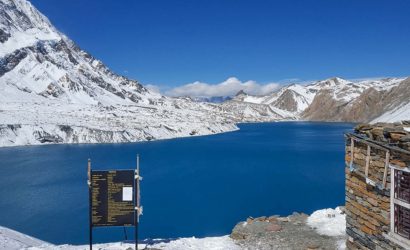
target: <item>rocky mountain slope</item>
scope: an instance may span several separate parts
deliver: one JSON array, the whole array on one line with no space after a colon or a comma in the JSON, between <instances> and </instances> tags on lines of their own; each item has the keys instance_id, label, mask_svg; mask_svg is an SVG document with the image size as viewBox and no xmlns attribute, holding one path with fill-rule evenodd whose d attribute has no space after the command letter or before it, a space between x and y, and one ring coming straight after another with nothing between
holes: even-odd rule
<instances>
[{"instance_id":1,"label":"rocky mountain slope","mask_svg":"<svg viewBox=\"0 0 410 250\"><path fill-rule=\"evenodd\" d=\"M342 84L337 88L321 89L309 107L302 113L303 119L324 121L328 120L333 121L366 122L372 121L386 112L410 101L410 91L405 91L399 96L398 91L408 84L408 80L402 79L384 79L376 81L370 81ZM341 98L341 94L345 95Z\"/></svg>"},{"instance_id":2,"label":"rocky mountain slope","mask_svg":"<svg viewBox=\"0 0 410 250\"><path fill-rule=\"evenodd\" d=\"M410 102L410 79L398 78L391 78L353 82L339 78L333 78L321 81L306 85L301 85L295 84L286 86L267 96L252 96L245 93L241 93L231 100L221 105L234 110L241 110L244 117L246 117L246 113L242 107L251 108L255 110L270 110L272 114L265 112L267 121L268 119L278 120L338 121L355 122L386 121L394 122L395 121L410 119L410 117L406 111Z\"/></svg>"},{"instance_id":3,"label":"rocky mountain slope","mask_svg":"<svg viewBox=\"0 0 410 250\"><path fill-rule=\"evenodd\" d=\"M47 142L59 143L64 142L72 143L99 142L126 142L218 133L237 129L233 121L222 115L219 108L211 104L197 103L185 98L169 98L148 90L136 81L128 79L111 71L100 61L81 49L72 41L55 29L44 15L40 14L27 0L0 0L0 145L5 146L36 144Z\"/></svg>"}]
</instances>

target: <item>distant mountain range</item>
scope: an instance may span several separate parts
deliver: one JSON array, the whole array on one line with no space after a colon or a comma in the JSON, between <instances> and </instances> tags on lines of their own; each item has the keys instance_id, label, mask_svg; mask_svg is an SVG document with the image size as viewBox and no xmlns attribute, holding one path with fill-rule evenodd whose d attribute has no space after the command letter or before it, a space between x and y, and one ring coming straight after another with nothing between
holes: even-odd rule
<instances>
[{"instance_id":1,"label":"distant mountain range","mask_svg":"<svg viewBox=\"0 0 410 250\"><path fill-rule=\"evenodd\" d=\"M243 92L236 96L231 100L223 103L222 106L232 110L239 116L246 120L252 121L256 116L265 117L266 119L289 120L330 121L364 122L379 121L389 121L391 122L410 119L410 78L390 78L375 80L366 80L354 82L338 78L332 78L305 85L293 84L279 89L271 94L264 96L255 96L249 95Z\"/></svg>"},{"instance_id":2,"label":"distant mountain range","mask_svg":"<svg viewBox=\"0 0 410 250\"><path fill-rule=\"evenodd\" d=\"M229 96L213 96L211 97L190 97L193 101L198 102L218 103L220 103L231 100L233 98Z\"/></svg>"},{"instance_id":3,"label":"distant mountain range","mask_svg":"<svg viewBox=\"0 0 410 250\"><path fill-rule=\"evenodd\" d=\"M231 99L226 97L206 98L171 98L149 90L138 82L114 73L101 62L80 48L66 36L58 31L31 3L25 0L0 0L0 146L10 146L45 143L79 143L139 141L197 135L211 134L235 130L237 122L293 120L350 121L369 121L373 120L394 121L402 119L410 119L410 101L409 80L396 78L373 81L351 82L338 78L320 81L310 85L293 85L287 86L267 96L253 96L241 93Z\"/></svg>"}]
</instances>

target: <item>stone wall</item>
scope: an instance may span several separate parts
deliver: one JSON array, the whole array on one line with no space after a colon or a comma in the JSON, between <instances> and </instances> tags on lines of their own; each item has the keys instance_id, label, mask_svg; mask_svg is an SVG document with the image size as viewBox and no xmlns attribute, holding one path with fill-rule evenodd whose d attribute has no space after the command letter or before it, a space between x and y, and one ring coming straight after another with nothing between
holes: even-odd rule
<instances>
[{"instance_id":1,"label":"stone wall","mask_svg":"<svg viewBox=\"0 0 410 250\"><path fill-rule=\"evenodd\" d=\"M348 237L346 244L348 249L404 249L404 247L397 245L387 236L390 231L390 167L386 167L386 157L389 159L387 164L393 164L400 167L406 167L410 166L410 154L406 154L405 150L410 150L410 134L407 130L406 123L401 124L390 124L358 125L355 129L354 133L346 135L346 166L345 170L346 180L346 232ZM351 164L351 139L354 138L353 157L353 164ZM368 147L370 145L370 155L368 156ZM366 176L366 167L368 161L368 170ZM387 156L385 152L389 152Z\"/></svg>"}]
</instances>

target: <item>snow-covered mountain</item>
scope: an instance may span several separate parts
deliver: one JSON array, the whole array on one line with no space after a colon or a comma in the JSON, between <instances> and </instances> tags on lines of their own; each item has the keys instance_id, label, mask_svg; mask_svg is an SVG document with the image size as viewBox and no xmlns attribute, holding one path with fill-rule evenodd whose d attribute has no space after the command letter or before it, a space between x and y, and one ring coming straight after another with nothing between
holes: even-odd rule
<instances>
[{"instance_id":1,"label":"snow-covered mountain","mask_svg":"<svg viewBox=\"0 0 410 250\"><path fill-rule=\"evenodd\" d=\"M215 105L194 102L186 98L168 98L147 89L136 81L128 79L111 71L100 61L81 49L72 41L53 27L47 18L39 12L27 0L0 0L0 145L7 146L56 142L80 143L91 142L126 142L218 133L237 129L234 121L227 119Z\"/></svg>"},{"instance_id":2,"label":"snow-covered mountain","mask_svg":"<svg viewBox=\"0 0 410 250\"><path fill-rule=\"evenodd\" d=\"M395 91L402 86L407 84L405 78L387 78L387 79L359 81L357 82L340 82L328 88L324 88L319 91L311 104L302 114L302 118L307 120L332 121L369 122L377 118L389 110L393 109L399 105L410 100L410 91L404 91L403 94L408 98L402 98L398 95L393 95L389 98L385 99L386 96ZM385 120L392 122L396 120Z\"/></svg>"},{"instance_id":3,"label":"snow-covered mountain","mask_svg":"<svg viewBox=\"0 0 410 250\"><path fill-rule=\"evenodd\" d=\"M99 61L81 49L65 36L56 30L45 17L41 14L28 2L24 0L1 0L0 5L0 39L1 43L0 56L1 97L2 101L14 101L17 94L26 101L35 102L58 99L60 102L88 104L123 104L140 103L148 104L153 101L160 98L160 95L149 91L137 82L115 74Z\"/></svg>"},{"instance_id":4,"label":"snow-covered mountain","mask_svg":"<svg viewBox=\"0 0 410 250\"><path fill-rule=\"evenodd\" d=\"M403 78L391 78L372 80L366 80L353 82L339 78L332 78L315 82L308 85L293 84L279 89L271 94L264 96L253 96L242 92L237 95L231 100L221 105L236 111L241 115L252 120L258 111L260 116L264 116L268 120L300 120L333 121L368 122L373 120L391 122L402 120L410 119L410 116L403 110L410 101L410 89L406 86L410 86L410 80ZM401 115L392 114L391 117L383 114L392 113L400 113Z\"/></svg>"},{"instance_id":5,"label":"snow-covered mountain","mask_svg":"<svg viewBox=\"0 0 410 250\"><path fill-rule=\"evenodd\" d=\"M251 96L243 92L219 105L189 98L175 98L167 97L146 88L138 82L116 74L109 69L100 61L80 48L66 36L58 31L31 3L25 0L0 0L0 146L10 146L47 143L74 143L127 142L210 134L236 130L236 122L255 122L289 120L364 121L395 121L401 119L410 120L408 108L410 99L409 80L394 78L353 82L337 78L333 78L306 85L293 84L282 88L267 96Z\"/></svg>"}]
</instances>

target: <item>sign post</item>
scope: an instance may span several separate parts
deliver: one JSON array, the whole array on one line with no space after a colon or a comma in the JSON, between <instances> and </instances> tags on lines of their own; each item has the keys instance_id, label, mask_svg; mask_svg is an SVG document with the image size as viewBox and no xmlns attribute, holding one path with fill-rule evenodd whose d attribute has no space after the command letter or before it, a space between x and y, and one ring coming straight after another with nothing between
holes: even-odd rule
<instances>
[{"instance_id":1,"label":"sign post","mask_svg":"<svg viewBox=\"0 0 410 250\"><path fill-rule=\"evenodd\" d=\"M91 198L92 196L91 176L91 159L88 159L87 175L88 179L87 181L89 192L89 242L90 250L92 250L92 205L91 207L92 200Z\"/></svg>"},{"instance_id":2,"label":"sign post","mask_svg":"<svg viewBox=\"0 0 410 250\"><path fill-rule=\"evenodd\" d=\"M139 181L142 179L139 175L139 156L137 156L137 170L108 170L103 171L91 170L91 160L88 161L88 174L89 196L89 208L90 250L92 250L92 231L93 227L128 226L135 226L135 246L138 250L138 230L139 216L142 210L140 206Z\"/></svg>"},{"instance_id":3,"label":"sign post","mask_svg":"<svg viewBox=\"0 0 410 250\"><path fill-rule=\"evenodd\" d=\"M138 250L138 240L137 242L138 236L138 231L139 217L142 213L142 208L140 205L140 190L139 183L142 178L139 174L139 154L137 154L137 158L136 161L137 163L135 175L135 185L136 189L135 196L135 214L134 218L135 230L135 240L136 238L135 245L135 249Z\"/></svg>"}]
</instances>

